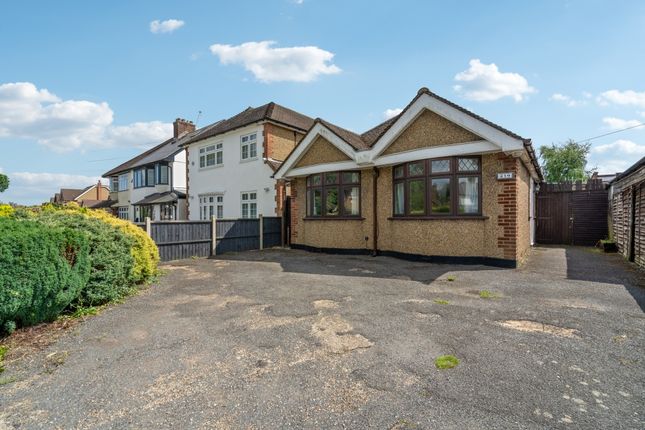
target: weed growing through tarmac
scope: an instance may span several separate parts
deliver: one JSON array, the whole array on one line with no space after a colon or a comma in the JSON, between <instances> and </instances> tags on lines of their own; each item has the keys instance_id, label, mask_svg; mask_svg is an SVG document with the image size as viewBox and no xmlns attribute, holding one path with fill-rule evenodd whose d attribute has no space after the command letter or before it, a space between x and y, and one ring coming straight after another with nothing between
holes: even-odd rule
<instances>
[{"instance_id":1,"label":"weed growing through tarmac","mask_svg":"<svg viewBox=\"0 0 645 430\"><path fill-rule=\"evenodd\" d=\"M435 360L435 365L437 369L448 369L456 367L459 363L459 361L455 356L451 355L444 355L437 357Z\"/></svg>"},{"instance_id":2,"label":"weed growing through tarmac","mask_svg":"<svg viewBox=\"0 0 645 430\"><path fill-rule=\"evenodd\" d=\"M448 300L440 299L436 299L435 298L434 303L441 305L446 305L450 303Z\"/></svg>"},{"instance_id":3,"label":"weed growing through tarmac","mask_svg":"<svg viewBox=\"0 0 645 430\"><path fill-rule=\"evenodd\" d=\"M481 290L479 293L479 297L483 299L487 299L496 298L497 296L493 293L491 291L485 290Z\"/></svg>"},{"instance_id":4,"label":"weed growing through tarmac","mask_svg":"<svg viewBox=\"0 0 645 430\"><path fill-rule=\"evenodd\" d=\"M6 385L14 382L18 380L17 379L15 376L10 376L12 377L6 377L0 378L0 386Z\"/></svg>"},{"instance_id":5,"label":"weed growing through tarmac","mask_svg":"<svg viewBox=\"0 0 645 430\"><path fill-rule=\"evenodd\" d=\"M453 276L448 276L447 279L450 282L454 282L456 278Z\"/></svg>"}]
</instances>

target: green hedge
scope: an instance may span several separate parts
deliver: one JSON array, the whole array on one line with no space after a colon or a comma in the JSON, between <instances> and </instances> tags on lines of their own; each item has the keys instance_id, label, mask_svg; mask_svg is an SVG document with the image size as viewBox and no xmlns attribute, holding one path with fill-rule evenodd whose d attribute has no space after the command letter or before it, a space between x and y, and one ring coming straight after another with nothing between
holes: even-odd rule
<instances>
[{"instance_id":1,"label":"green hedge","mask_svg":"<svg viewBox=\"0 0 645 430\"><path fill-rule=\"evenodd\" d=\"M47 226L37 222L2 217L0 221L0 330L9 331L17 325L24 326L54 319L78 297L90 276L89 248L88 239L82 232L68 228Z\"/></svg>"},{"instance_id":2,"label":"green hedge","mask_svg":"<svg viewBox=\"0 0 645 430\"><path fill-rule=\"evenodd\" d=\"M82 306L91 306L100 305L123 297L132 291L134 284L133 272L134 262L131 249L134 245L134 240L119 229L98 219L89 217L79 212L57 210L44 211L37 217L38 221L49 226L59 226L77 229L85 234L89 241L89 256L91 267L90 276L86 286L82 289L78 298L75 303Z\"/></svg>"}]
</instances>

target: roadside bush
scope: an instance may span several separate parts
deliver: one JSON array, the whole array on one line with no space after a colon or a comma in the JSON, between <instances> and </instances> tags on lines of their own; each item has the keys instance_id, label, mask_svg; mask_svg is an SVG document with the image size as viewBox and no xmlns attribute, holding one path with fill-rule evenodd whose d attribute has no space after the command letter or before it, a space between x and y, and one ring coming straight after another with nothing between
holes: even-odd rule
<instances>
[{"instance_id":1,"label":"roadside bush","mask_svg":"<svg viewBox=\"0 0 645 430\"><path fill-rule=\"evenodd\" d=\"M30 325L55 319L79 294L88 281L90 274L89 251L88 240L82 232L67 228L46 226L40 223L3 217L0 221L0 331L5 331L12 327Z\"/></svg>"},{"instance_id":2,"label":"roadside bush","mask_svg":"<svg viewBox=\"0 0 645 430\"><path fill-rule=\"evenodd\" d=\"M37 217L38 221L49 226L57 226L73 228L83 232L87 236L89 243L89 257L91 268L89 279L86 286L82 289L75 303L81 306L92 306L99 305L122 298L131 291L135 282L133 275L134 261L131 251L135 240L117 228L96 218L91 217L78 211L60 209L62 210L45 210Z\"/></svg>"},{"instance_id":3,"label":"roadside bush","mask_svg":"<svg viewBox=\"0 0 645 430\"><path fill-rule=\"evenodd\" d=\"M0 217L9 217L13 215L14 211L13 207L9 205L4 204L0 204Z\"/></svg>"}]
</instances>

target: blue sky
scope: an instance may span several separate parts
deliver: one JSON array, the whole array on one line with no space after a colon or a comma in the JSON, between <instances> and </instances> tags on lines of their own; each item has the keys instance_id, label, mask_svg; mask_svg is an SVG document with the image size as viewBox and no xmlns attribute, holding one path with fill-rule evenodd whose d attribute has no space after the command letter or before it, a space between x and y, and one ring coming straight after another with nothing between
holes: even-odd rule
<instances>
[{"instance_id":1,"label":"blue sky","mask_svg":"<svg viewBox=\"0 0 645 430\"><path fill-rule=\"evenodd\" d=\"M541 145L591 137L645 121L645 1L598 1L482 2L279 0L225 2L202 1L12 2L3 6L0 46L0 169L13 180L10 188L0 199L28 204L44 201L59 187L87 186L105 171L168 137L175 117L196 120L201 109L200 126L272 100L313 117L320 117L350 129L362 132L384 120L386 111L404 107L423 86ZM597 166L602 173L624 169L645 155L645 126L594 140L589 167Z\"/></svg>"}]
</instances>

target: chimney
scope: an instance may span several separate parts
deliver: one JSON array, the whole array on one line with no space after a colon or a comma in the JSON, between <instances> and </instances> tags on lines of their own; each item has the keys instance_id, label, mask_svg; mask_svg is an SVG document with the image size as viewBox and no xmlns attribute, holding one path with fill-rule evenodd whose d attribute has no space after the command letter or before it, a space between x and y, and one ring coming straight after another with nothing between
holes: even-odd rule
<instances>
[{"instance_id":1,"label":"chimney","mask_svg":"<svg viewBox=\"0 0 645 430\"><path fill-rule=\"evenodd\" d=\"M100 194L102 189L101 187L102 185L100 180L98 180L96 188L96 193L97 197L96 200L101 200L101 194Z\"/></svg>"},{"instance_id":2,"label":"chimney","mask_svg":"<svg viewBox=\"0 0 645 430\"><path fill-rule=\"evenodd\" d=\"M191 121L186 120L181 118L177 118L173 124L173 132L174 138L180 137L187 133L195 131L195 124Z\"/></svg>"}]
</instances>

